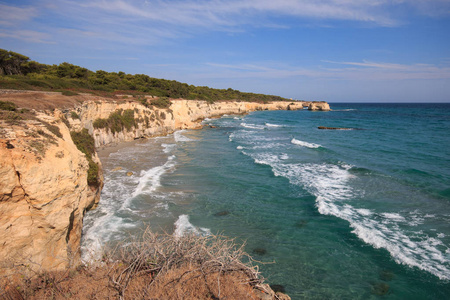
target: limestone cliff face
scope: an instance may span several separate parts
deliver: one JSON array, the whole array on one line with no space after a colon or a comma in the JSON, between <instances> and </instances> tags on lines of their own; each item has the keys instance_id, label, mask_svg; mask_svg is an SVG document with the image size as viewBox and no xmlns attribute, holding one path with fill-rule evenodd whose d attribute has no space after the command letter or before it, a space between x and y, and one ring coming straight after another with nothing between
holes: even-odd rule
<instances>
[{"instance_id":1,"label":"limestone cliff face","mask_svg":"<svg viewBox=\"0 0 450 300\"><path fill-rule=\"evenodd\" d=\"M73 143L68 128L54 115L38 114L38 120L29 120L17 125L2 125L0 131L0 273L6 273L31 270L56 270L78 265L80 257L80 242L83 216L86 210L93 206L99 199L101 185L95 189L87 185L87 175L88 163L85 157ZM56 126L61 134L54 135ZM39 122L44 119L46 123Z\"/></svg>"},{"instance_id":2,"label":"limestone cliff face","mask_svg":"<svg viewBox=\"0 0 450 300\"><path fill-rule=\"evenodd\" d=\"M301 109L309 103L301 102L273 102L265 104L253 102L247 102L225 101L210 104L205 101L189 100L180 100L172 100L172 104L166 109L157 108L152 106L147 107L137 102L87 101L80 107L75 110L80 119L72 119L70 112L66 111L66 116L72 127L78 130L82 128L87 128L94 138L96 147L100 147L140 138L168 134L181 129L190 129L201 128L200 121L206 118L218 117L227 114L243 114L258 110L296 110ZM93 122L100 118L105 119L118 110L133 110L136 123L131 130L125 130L114 132L107 128L94 128Z\"/></svg>"}]
</instances>

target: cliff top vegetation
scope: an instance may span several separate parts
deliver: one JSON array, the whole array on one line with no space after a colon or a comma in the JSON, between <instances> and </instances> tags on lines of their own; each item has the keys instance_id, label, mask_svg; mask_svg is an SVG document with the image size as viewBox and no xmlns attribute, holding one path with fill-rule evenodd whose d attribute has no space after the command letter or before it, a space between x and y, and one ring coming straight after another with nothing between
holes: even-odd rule
<instances>
[{"instance_id":1,"label":"cliff top vegetation","mask_svg":"<svg viewBox=\"0 0 450 300\"><path fill-rule=\"evenodd\" d=\"M286 295L274 292L264 281L250 256L235 241L222 236L199 236L190 234L179 236L159 234L146 230L141 238L128 241L121 246L105 252L100 264L84 265L72 270L24 275L18 271L16 280L8 279L0 280L0 298L11 299L156 299L291 299Z\"/></svg>"},{"instance_id":2,"label":"cliff top vegetation","mask_svg":"<svg viewBox=\"0 0 450 300\"><path fill-rule=\"evenodd\" d=\"M193 100L204 100L212 102L219 100L230 100L264 102L273 101L288 101L288 99L277 96L242 92L230 88L226 89L216 89L203 86L196 86L172 80L154 78L144 74L127 74L123 72L108 72L101 70L94 72L82 67L65 62L58 65L49 65L30 60L27 56L11 51L0 49L0 87L6 89L52 91L61 91L69 96L82 92L86 92L109 96L117 94L148 95L160 97L181 98Z\"/></svg>"}]
</instances>

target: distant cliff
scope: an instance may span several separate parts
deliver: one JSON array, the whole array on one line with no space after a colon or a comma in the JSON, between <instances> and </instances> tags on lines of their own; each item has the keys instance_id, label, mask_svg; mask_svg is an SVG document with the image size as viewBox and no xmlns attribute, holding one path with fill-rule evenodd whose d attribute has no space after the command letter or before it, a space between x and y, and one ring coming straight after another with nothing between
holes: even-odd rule
<instances>
[{"instance_id":1,"label":"distant cliff","mask_svg":"<svg viewBox=\"0 0 450 300\"><path fill-rule=\"evenodd\" d=\"M83 217L86 211L94 207L98 203L103 182L101 163L98 159L94 147L102 147L130 140L168 134L180 129L201 128L201 120L226 114L243 114L259 110L295 110L307 107L311 110L330 110L329 105L324 102L273 102L267 103L224 101L214 103L192 100L172 100L165 109L152 105L150 98L148 102L120 99L115 100L84 95L77 98L35 92L33 93L17 93L0 95L0 101L9 100L17 107L8 108L6 105L0 113L0 273L9 273L19 267L29 270L59 270L78 265L80 261L80 243ZM51 98L53 102L45 101Z\"/></svg>"}]
</instances>

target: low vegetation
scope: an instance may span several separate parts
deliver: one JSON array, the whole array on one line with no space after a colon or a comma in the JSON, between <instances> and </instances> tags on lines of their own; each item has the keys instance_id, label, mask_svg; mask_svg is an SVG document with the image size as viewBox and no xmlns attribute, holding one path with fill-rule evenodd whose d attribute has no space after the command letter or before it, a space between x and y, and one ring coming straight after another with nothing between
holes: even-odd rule
<instances>
[{"instance_id":1,"label":"low vegetation","mask_svg":"<svg viewBox=\"0 0 450 300\"><path fill-rule=\"evenodd\" d=\"M98 265L82 266L77 269L59 273L43 273L33 276L22 276L18 282L4 282L3 296L7 299L259 299L257 292L270 294L263 282L257 267L253 265L251 257L243 251L243 246L236 245L234 241L221 236L201 236L193 235L177 236L166 234L157 234L147 230L141 239L128 241L112 251L108 251L102 258L102 263Z\"/></svg>"},{"instance_id":2,"label":"low vegetation","mask_svg":"<svg viewBox=\"0 0 450 300\"><path fill-rule=\"evenodd\" d=\"M88 175L88 179L87 177L88 184L94 186L98 186L99 182L99 168L98 164L94 162L92 157L95 153L95 144L94 139L89 133L87 129L83 129L82 131L78 132L72 131L70 132L72 139L74 143L81 152L84 153L89 164Z\"/></svg>"},{"instance_id":3,"label":"low vegetation","mask_svg":"<svg viewBox=\"0 0 450 300\"><path fill-rule=\"evenodd\" d=\"M134 117L134 110L129 109L125 110L120 109L110 114L111 115L106 119L100 118L96 119L93 123L94 128L98 129L101 128L106 128L110 130L113 134L121 131L125 129L130 130L136 125L136 121Z\"/></svg>"},{"instance_id":4,"label":"low vegetation","mask_svg":"<svg viewBox=\"0 0 450 300\"><path fill-rule=\"evenodd\" d=\"M66 95L75 95L79 92L85 92L104 93L101 95L128 94L137 96L150 95L164 97L205 100L209 102L220 100L254 101L261 102L289 100L276 96L241 92L230 88L226 89L215 89L204 86L194 86L172 80L154 78L144 74L137 74L133 75L122 72L108 72L100 70L94 72L82 67L65 62L58 65L47 65L32 61L27 56L14 52L0 49L0 86L3 88L18 89L63 91ZM166 105L163 101L159 104L153 101L151 105Z\"/></svg>"}]
</instances>

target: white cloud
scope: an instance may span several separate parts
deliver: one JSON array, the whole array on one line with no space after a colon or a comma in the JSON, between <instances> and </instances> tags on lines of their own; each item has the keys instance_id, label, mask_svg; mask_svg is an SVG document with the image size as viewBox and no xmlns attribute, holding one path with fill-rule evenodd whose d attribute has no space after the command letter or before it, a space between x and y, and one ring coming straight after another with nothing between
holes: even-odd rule
<instances>
[{"instance_id":1,"label":"white cloud","mask_svg":"<svg viewBox=\"0 0 450 300\"><path fill-rule=\"evenodd\" d=\"M44 43L49 44L54 42L49 42L50 36L49 34L31 30L14 30L12 31L0 31L0 37L17 39L20 40L28 42L37 43Z\"/></svg>"},{"instance_id":2,"label":"white cloud","mask_svg":"<svg viewBox=\"0 0 450 300\"><path fill-rule=\"evenodd\" d=\"M208 73L204 73L200 76L207 78L270 78L274 79L281 78L304 77L313 78L343 80L370 81L401 80L419 79L423 80L436 79L450 79L450 67L446 66L442 67L426 64L419 64L407 65L368 61L358 62L341 62L323 61L329 63L350 66L352 67L332 68L314 67L306 68L291 66L287 66L283 64L269 66L262 64L239 64L233 65L227 64L207 63L211 68Z\"/></svg>"},{"instance_id":3,"label":"white cloud","mask_svg":"<svg viewBox=\"0 0 450 300\"><path fill-rule=\"evenodd\" d=\"M1 18L0 19L0 25L5 26L12 26L19 25L24 22L31 20L33 17L37 15L37 10L33 7L19 7L6 5L0 3Z\"/></svg>"},{"instance_id":4,"label":"white cloud","mask_svg":"<svg viewBox=\"0 0 450 300\"><path fill-rule=\"evenodd\" d=\"M388 11L383 9L392 1L370 1L304 0L229 0L179 1L133 1L118 0L110 1L96 0L80 4L85 7L99 9L104 12L119 15L172 24L207 27L211 26L226 27L244 25L254 25L259 26L266 21L260 18L280 18L287 17L308 18L326 20L345 20L367 22L383 26L393 26L399 22L390 17Z\"/></svg>"}]
</instances>

